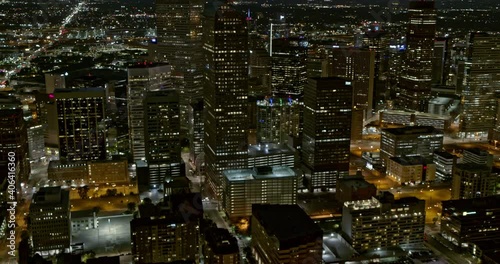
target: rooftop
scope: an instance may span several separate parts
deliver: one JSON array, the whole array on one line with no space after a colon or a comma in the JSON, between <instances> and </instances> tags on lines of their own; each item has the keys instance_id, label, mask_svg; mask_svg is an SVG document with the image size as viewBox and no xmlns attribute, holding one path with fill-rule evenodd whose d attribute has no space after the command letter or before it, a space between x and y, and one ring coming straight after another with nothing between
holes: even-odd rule
<instances>
[{"instance_id":1,"label":"rooftop","mask_svg":"<svg viewBox=\"0 0 500 264\"><path fill-rule=\"evenodd\" d=\"M448 152L444 151L435 151L434 154L438 156L440 156L446 159L451 159L456 158L456 156Z\"/></svg>"},{"instance_id":2,"label":"rooftop","mask_svg":"<svg viewBox=\"0 0 500 264\"><path fill-rule=\"evenodd\" d=\"M403 156L401 157L391 157L390 159L404 166L413 165L426 165L428 162L423 157L419 156Z\"/></svg>"},{"instance_id":3,"label":"rooftop","mask_svg":"<svg viewBox=\"0 0 500 264\"><path fill-rule=\"evenodd\" d=\"M165 66L167 66L170 64L166 63L162 63L154 62L142 61L144 62L136 62L138 63L128 65L128 68L131 69L152 68L155 67Z\"/></svg>"},{"instance_id":4,"label":"rooftop","mask_svg":"<svg viewBox=\"0 0 500 264\"><path fill-rule=\"evenodd\" d=\"M286 166L266 166L264 167L258 167L251 169L241 169L227 170L223 171L223 175L230 181L236 181L257 180L261 180L274 178L295 177L296 175L294 171L290 168Z\"/></svg>"},{"instance_id":5,"label":"rooftop","mask_svg":"<svg viewBox=\"0 0 500 264\"><path fill-rule=\"evenodd\" d=\"M249 156L253 157L256 156L271 155L276 154L289 154L293 155L294 154L294 150L289 147L288 145L284 144L274 144L268 143L270 144L260 143L262 144L254 145L250 145L248 148L248 152Z\"/></svg>"},{"instance_id":6,"label":"rooftop","mask_svg":"<svg viewBox=\"0 0 500 264\"><path fill-rule=\"evenodd\" d=\"M238 243L235 237L231 235L227 229L219 228L211 228L205 231L205 239L213 252L219 255L223 255L237 253L239 252L238 247Z\"/></svg>"},{"instance_id":7,"label":"rooftop","mask_svg":"<svg viewBox=\"0 0 500 264\"><path fill-rule=\"evenodd\" d=\"M491 167L487 166L486 164L470 163L458 163L460 164L456 164L455 167L456 168L467 171L490 171L492 170Z\"/></svg>"},{"instance_id":8,"label":"rooftop","mask_svg":"<svg viewBox=\"0 0 500 264\"><path fill-rule=\"evenodd\" d=\"M49 206L58 205L67 205L69 208L69 191L61 189L61 187L42 187L38 192L33 195L31 206L36 205L51 205Z\"/></svg>"},{"instance_id":9,"label":"rooftop","mask_svg":"<svg viewBox=\"0 0 500 264\"><path fill-rule=\"evenodd\" d=\"M374 187L376 186L368 182L362 177L355 176L353 177L347 177L339 179L339 185L346 186L346 187L356 189L361 188Z\"/></svg>"},{"instance_id":10,"label":"rooftop","mask_svg":"<svg viewBox=\"0 0 500 264\"><path fill-rule=\"evenodd\" d=\"M252 207L252 214L259 222L263 227L268 235L276 237L280 243L279 248L281 250L302 245L319 238L322 239L323 232L319 226L297 205L281 205L259 204L254 204Z\"/></svg>"},{"instance_id":11,"label":"rooftop","mask_svg":"<svg viewBox=\"0 0 500 264\"><path fill-rule=\"evenodd\" d=\"M49 162L49 167L47 167L52 169L63 168L69 168L82 167L86 167L87 165L87 161L69 161L57 160L53 160Z\"/></svg>"},{"instance_id":12,"label":"rooftop","mask_svg":"<svg viewBox=\"0 0 500 264\"><path fill-rule=\"evenodd\" d=\"M458 212L468 211L474 209L474 210L479 209L500 209L500 195L478 198L469 199L451 200L443 201L442 203L443 211L447 208L453 211Z\"/></svg>"}]
</instances>

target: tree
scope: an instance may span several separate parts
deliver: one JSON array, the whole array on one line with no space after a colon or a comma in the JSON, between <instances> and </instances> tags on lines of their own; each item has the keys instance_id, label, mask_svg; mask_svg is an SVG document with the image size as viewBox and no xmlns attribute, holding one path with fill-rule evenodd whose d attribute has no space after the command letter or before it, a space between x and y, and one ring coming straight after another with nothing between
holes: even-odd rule
<instances>
[{"instance_id":1,"label":"tree","mask_svg":"<svg viewBox=\"0 0 500 264\"><path fill-rule=\"evenodd\" d=\"M127 206L128 211L132 212L130 213L135 212L136 208L136 203L134 202L129 202L127 205Z\"/></svg>"},{"instance_id":2,"label":"tree","mask_svg":"<svg viewBox=\"0 0 500 264\"><path fill-rule=\"evenodd\" d=\"M88 197L88 195L89 187L85 185L85 186L82 187L78 187L78 193L81 199L87 199Z\"/></svg>"}]
</instances>

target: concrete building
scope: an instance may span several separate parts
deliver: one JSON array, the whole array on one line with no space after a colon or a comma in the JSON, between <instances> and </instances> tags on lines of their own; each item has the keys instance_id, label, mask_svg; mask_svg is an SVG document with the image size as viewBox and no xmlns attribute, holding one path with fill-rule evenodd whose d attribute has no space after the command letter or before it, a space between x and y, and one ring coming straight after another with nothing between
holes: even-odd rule
<instances>
[{"instance_id":1,"label":"concrete building","mask_svg":"<svg viewBox=\"0 0 500 264\"><path fill-rule=\"evenodd\" d=\"M441 235L456 246L460 248L468 248L471 252L474 243L493 243L500 240L500 196L497 195L488 197L469 199L442 201L441 231Z\"/></svg>"},{"instance_id":2,"label":"concrete building","mask_svg":"<svg viewBox=\"0 0 500 264\"><path fill-rule=\"evenodd\" d=\"M303 167L309 190L320 189L335 188L337 179L348 176L349 168L352 102L352 82L347 80L335 77L329 77L327 78L311 78L308 83L304 98L305 109L304 110L304 127L302 149Z\"/></svg>"},{"instance_id":3,"label":"concrete building","mask_svg":"<svg viewBox=\"0 0 500 264\"><path fill-rule=\"evenodd\" d=\"M204 71L205 82L204 86L205 128L205 168L208 185L208 191L217 198L222 198L222 171L229 169L240 169L247 168L248 126L248 55L248 24L244 16L229 5L220 1L213 1L205 5L203 27L203 46L205 54Z\"/></svg>"},{"instance_id":4,"label":"concrete building","mask_svg":"<svg viewBox=\"0 0 500 264\"><path fill-rule=\"evenodd\" d=\"M425 215L425 201L412 197L403 198L398 200L394 200L394 196L388 192L384 192L379 198L373 197L372 199L355 201L349 202L345 202L342 211L342 231L345 238L357 252L363 252L372 249L394 247L408 247L422 245L424 237Z\"/></svg>"},{"instance_id":5,"label":"concrete building","mask_svg":"<svg viewBox=\"0 0 500 264\"><path fill-rule=\"evenodd\" d=\"M58 187L42 187L37 193L33 195L29 210L30 224L29 230L31 234L32 248L33 252L43 255L53 255L70 251L71 237L70 207L69 196L69 192Z\"/></svg>"},{"instance_id":6,"label":"concrete building","mask_svg":"<svg viewBox=\"0 0 500 264\"><path fill-rule=\"evenodd\" d=\"M219 228L210 228L205 231L203 244L202 249L205 263L218 264L239 264L240 260L238 242L236 238L232 235L231 235L227 229Z\"/></svg>"},{"instance_id":7,"label":"concrete building","mask_svg":"<svg viewBox=\"0 0 500 264\"><path fill-rule=\"evenodd\" d=\"M452 122L452 118L448 115L441 115L425 113L413 111L405 110L384 110L380 112L380 116L379 120L382 126L387 125L391 125L398 124L396 125L414 126L431 126L441 130L444 130L449 128Z\"/></svg>"},{"instance_id":8,"label":"concrete building","mask_svg":"<svg viewBox=\"0 0 500 264\"><path fill-rule=\"evenodd\" d=\"M478 148L473 148L469 149L464 149L463 152L463 156L460 163L471 163L483 165L490 167L494 166L493 165L493 155L489 154L489 152L485 150L482 150Z\"/></svg>"},{"instance_id":9,"label":"concrete building","mask_svg":"<svg viewBox=\"0 0 500 264\"><path fill-rule=\"evenodd\" d=\"M453 169L453 173L451 197L453 199L467 199L485 197L494 195L497 178L496 174L492 174L492 168L485 165L472 163L462 163L460 164L456 164Z\"/></svg>"},{"instance_id":10,"label":"concrete building","mask_svg":"<svg viewBox=\"0 0 500 264\"><path fill-rule=\"evenodd\" d=\"M189 116L190 114L189 121L192 123L188 126L190 127L189 133L190 143L190 156L191 160L195 161L199 155L203 153L204 149L204 122L203 118L204 114L204 110L203 99L190 104L189 111Z\"/></svg>"},{"instance_id":11,"label":"concrete building","mask_svg":"<svg viewBox=\"0 0 500 264\"><path fill-rule=\"evenodd\" d=\"M435 151L434 154L433 158L433 162L436 166L436 180L442 182L446 182L451 181L453 175L452 170L453 170L453 166L457 163L457 157L454 155L444 151Z\"/></svg>"},{"instance_id":12,"label":"concrete building","mask_svg":"<svg viewBox=\"0 0 500 264\"><path fill-rule=\"evenodd\" d=\"M322 259L323 230L297 205L253 205L252 211L251 228L252 239L251 244L252 251L258 263L266 264L283 263L321 263Z\"/></svg>"},{"instance_id":13,"label":"concrete building","mask_svg":"<svg viewBox=\"0 0 500 264\"><path fill-rule=\"evenodd\" d=\"M98 219L96 215L96 211L92 210L84 210L80 211L75 211L71 212L71 233L74 234L80 231L99 228L98 227Z\"/></svg>"},{"instance_id":14,"label":"concrete building","mask_svg":"<svg viewBox=\"0 0 500 264\"><path fill-rule=\"evenodd\" d=\"M421 156L424 158L428 158L433 155L434 151L442 149L444 136L442 131L436 129L430 126L421 126L417 127L407 127L399 128L383 129L381 135L380 151L383 166L387 166L390 157L413 156Z\"/></svg>"},{"instance_id":15,"label":"concrete building","mask_svg":"<svg viewBox=\"0 0 500 264\"><path fill-rule=\"evenodd\" d=\"M429 182L435 180L436 165L420 156L404 156L402 157L391 157L387 165L387 176L391 178L400 184L419 183Z\"/></svg>"},{"instance_id":16,"label":"concrete building","mask_svg":"<svg viewBox=\"0 0 500 264\"><path fill-rule=\"evenodd\" d=\"M351 176L340 179L339 180L337 185L336 198L339 203L343 204L348 201L367 200L377 195L377 189L375 185L367 182L360 174L355 176Z\"/></svg>"},{"instance_id":17,"label":"concrete building","mask_svg":"<svg viewBox=\"0 0 500 264\"><path fill-rule=\"evenodd\" d=\"M29 124L27 128L28 148L29 160L35 162L41 160L45 155L44 126L40 124Z\"/></svg>"},{"instance_id":18,"label":"concrete building","mask_svg":"<svg viewBox=\"0 0 500 264\"><path fill-rule=\"evenodd\" d=\"M199 193L193 193L189 194L173 195L169 197L168 205L162 205L144 204L139 206L139 218L134 218L131 222L131 241L132 253L135 263L161 263L177 261L191 261L194 263L199 263L199 224L200 220L203 216L203 211L201 197Z\"/></svg>"},{"instance_id":19,"label":"concrete building","mask_svg":"<svg viewBox=\"0 0 500 264\"><path fill-rule=\"evenodd\" d=\"M223 171L224 182L223 207L227 214L230 218L247 217L252 216L252 204L296 204L297 200L297 189L298 179L295 173L291 168L283 166L268 166L264 167L257 167L253 169L231 170Z\"/></svg>"}]
</instances>

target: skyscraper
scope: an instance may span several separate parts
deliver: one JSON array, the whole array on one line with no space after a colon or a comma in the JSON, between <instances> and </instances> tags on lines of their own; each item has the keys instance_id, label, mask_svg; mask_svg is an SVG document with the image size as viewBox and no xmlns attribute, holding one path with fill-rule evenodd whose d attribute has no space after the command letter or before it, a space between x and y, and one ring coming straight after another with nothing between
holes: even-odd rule
<instances>
[{"instance_id":1,"label":"skyscraper","mask_svg":"<svg viewBox=\"0 0 500 264\"><path fill-rule=\"evenodd\" d=\"M426 111L428 101L430 96L432 80L432 65L434 54L433 50L434 46L436 27L436 13L434 0L411 0L408 9L409 20L406 39L407 43L402 75L400 79L400 83L402 100L402 107L419 111Z\"/></svg>"},{"instance_id":2,"label":"skyscraper","mask_svg":"<svg viewBox=\"0 0 500 264\"><path fill-rule=\"evenodd\" d=\"M146 160L149 168L149 185L153 187L161 186L169 178L180 176L181 162L180 133L180 121L179 98L175 91L157 91L148 93L144 101L144 128L146 156Z\"/></svg>"},{"instance_id":3,"label":"skyscraper","mask_svg":"<svg viewBox=\"0 0 500 264\"><path fill-rule=\"evenodd\" d=\"M55 123L58 132L60 156L65 158L70 161L79 160L97 160L106 158L105 129L104 125L105 113L105 91L100 88L86 88L77 90L56 90L54 94L50 95L55 102L57 115L49 115L49 127L54 126L50 123Z\"/></svg>"},{"instance_id":4,"label":"skyscraper","mask_svg":"<svg viewBox=\"0 0 500 264\"><path fill-rule=\"evenodd\" d=\"M167 61L172 67L172 74L174 85L179 92L181 107L181 126L187 128L188 122L188 108L189 104L202 97L203 78L202 69L202 24L203 0L156 0L156 14L158 45L158 55L160 61Z\"/></svg>"},{"instance_id":5,"label":"skyscraper","mask_svg":"<svg viewBox=\"0 0 500 264\"><path fill-rule=\"evenodd\" d=\"M497 100L494 94L500 90L500 67L497 66L500 64L500 35L490 35L482 33L471 33L468 49L468 57L465 63L465 78L462 93L462 102L463 112L461 116L460 130L465 137L477 133L483 134L488 133L490 129L494 128L497 111L496 112Z\"/></svg>"},{"instance_id":6,"label":"skyscraper","mask_svg":"<svg viewBox=\"0 0 500 264\"><path fill-rule=\"evenodd\" d=\"M306 67L307 51L308 42L302 38L295 37L293 38L273 39L271 52L272 56L271 82L272 92L276 94L287 94L298 95L302 94L307 81L307 71Z\"/></svg>"},{"instance_id":7,"label":"skyscraper","mask_svg":"<svg viewBox=\"0 0 500 264\"><path fill-rule=\"evenodd\" d=\"M310 78L307 86L305 90L304 99L305 106L304 113L304 128L302 148L303 150L303 160L305 167L306 177L310 189L325 188L335 188L337 178L348 175L349 169L352 99L352 89L351 82L337 77L329 77L327 78Z\"/></svg>"},{"instance_id":8,"label":"skyscraper","mask_svg":"<svg viewBox=\"0 0 500 264\"><path fill-rule=\"evenodd\" d=\"M211 192L219 196L221 191L222 171L226 169L247 168L247 143L248 139L247 132L248 60L248 39L247 24L245 17L228 5L218 1L214 1L205 6L203 30L205 59L204 79L204 105L206 109L205 116L205 156L206 172Z\"/></svg>"},{"instance_id":9,"label":"skyscraper","mask_svg":"<svg viewBox=\"0 0 500 264\"><path fill-rule=\"evenodd\" d=\"M128 83L127 92L129 132L130 138L130 151L135 161L146 159L145 146L144 123L144 100L148 91L154 91L165 90L171 88L170 76L171 66L166 64L143 62L145 63L139 63L128 68Z\"/></svg>"}]
</instances>

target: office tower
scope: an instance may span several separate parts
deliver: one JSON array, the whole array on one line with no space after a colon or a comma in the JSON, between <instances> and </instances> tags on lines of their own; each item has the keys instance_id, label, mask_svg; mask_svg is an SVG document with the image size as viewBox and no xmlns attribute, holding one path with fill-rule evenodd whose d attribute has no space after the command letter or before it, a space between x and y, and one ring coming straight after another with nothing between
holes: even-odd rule
<instances>
[{"instance_id":1,"label":"office tower","mask_svg":"<svg viewBox=\"0 0 500 264\"><path fill-rule=\"evenodd\" d=\"M47 94L53 93L57 89L65 89L66 87L66 77L67 75L60 73L46 73L45 76L45 88L44 92Z\"/></svg>"},{"instance_id":2,"label":"office tower","mask_svg":"<svg viewBox=\"0 0 500 264\"><path fill-rule=\"evenodd\" d=\"M171 195L168 202L170 206L163 204L154 205L152 204L143 204L139 205L139 213L140 217L134 219L130 222L131 230L131 241L132 253L135 263L161 263L177 261L192 261L199 264L199 225L200 220L203 216L203 211L201 197L199 193L189 193L191 194ZM170 208L166 210L162 210L163 207Z\"/></svg>"},{"instance_id":3,"label":"office tower","mask_svg":"<svg viewBox=\"0 0 500 264\"><path fill-rule=\"evenodd\" d=\"M494 128L497 111L497 100L495 94L500 88L500 67L497 66L500 64L500 35L490 35L482 33L472 33L468 45L468 58L465 64L465 77L462 95L462 103L463 111L461 117L460 130L465 137L476 135L484 135Z\"/></svg>"},{"instance_id":4,"label":"office tower","mask_svg":"<svg viewBox=\"0 0 500 264\"><path fill-rule=\"evenodd\" d=\"M134 161L142 160L146 159L145 147L144 122L144 117L145 111L143 103L147 93L151 91L167 90L171 88L170 74L171 72L171 66L166 64L158 63L138 63L128 68L128 85L127 89L128 114L128 118L130 141L130 152L132 155Z\"/></svg>"},{"instance_id":5,"label":"office tower","mask_svg":"<svg viewBox=\"0 0 500 264\"><path fill-rule=\"evenodd\" d=\"M241 217L248 217L252 215L252 204L296 204L297 200L297 177L295 173L291 168L283 166L266 166L264 167L257 167L252 169L226 170L223 172L224 180L223 207L229 218L234 219Z\"/></svg>"},{"instance_id":6,"label":"office tower","mask_svg":"<svg viewBox=\"0 0 500 264\"><path fill-rule=\"evenodd\" d=\"M472 244L487 243L493 243L500 239L500 196L497 195L489 197L469 199L454 200L442 201L441 231L441 235L456 246L462 248L469 248L468 252L475 246Z\"/></svg>"},{"instance_id":7,"label":"office tower","mask_svg":"<svg viewBox=\"0 0 500 264\"><path fill-rule=\"evenodd\" d=\"M469 149L464 149L462 158L461 163L471 163L484 165L489 167L493 167L493 155L491 155L488 151L477 148L473 148Z\"/></svg>"},{"instance_id":8,"label":"office tower","mask_svg":"<svg viewBox=\"0 0 500 264\"><path fill-rule=\"evenodd\" d=\"M190 115L189 121L192 123L189 125L190 129L189 133L190 149L190 158L194 161L204 150L204 122L203 120L204 116L204 112L203 99L199 99L199 100L190 104L189 111L189 117Z\"/></svg>"},{"instance_id":9,"label":"office tower","mask_svg":"<svg viewBox=\"0 0 500 264\"><path fill-rule=\"evenodd\" d=\"M155 188L160 186L169 179L180 176L181 166L180 129L180 119L179 98L177 92L173 91L158 91L154 92L148 92L144 101L144 138L146 154L145 156L149 169L149 186Z\"/></svg>"},{"instance_id":10,"label":"office tower","mask_svg":"<svg viewBox=\"0 0 500 264\"><path fill-rule=\"evenodd\" d=\"M348 175L349 169L352 99L352 89L351 82L337 77L330 77L326 78L310 78L304 94L304 127L302 149L304 168L309 189L328 188L334 188L336 184L337 179Z\"/></svg>"},{"instance_id":11,"label":"office tower","mask_svg":"<svg viewBox=\"0 0 500 264\"><path fill-rule=\"evenodd\" d=\"M296 155L296 151L288 145L284 144L266 144L260 143L256 145L252 145L248 147L248 167L253 168L253 167L270 166L286 166L291 168L295 168Z\"/></svg>"},{"instance_id":12,"label":"office tower","mask_svg":"<svg viewBox=\"0 0 500 264\"><path fill-rule=\"evenodd\" d=\"M172 76L175 88L179 91L181 110L181 127L187 128L188 124L188 109L189 105L197 100L202 98L203 80L202 67L203 69L202 36L202 17L204 0L156 0L156 15L159 61L167 61L172 67Z\"/></svg>"},{"instance_id":13,"label":"office tower","mask_svg":"<svg viewBox=\"0 0 500 264\"><path fill-rule=\"evenodd\" d=\"M54 254L66 252L70 251L71 237L70 212L69 191L61 189L61 187L42 187L38 192L34 194L30 205L29 212L30 221L29 230L31 234L32 248L33 252L39 252L47 254Z\"/></svg>"},{"instance_id":14,"label":"office tower","mask_svg":"<svg viewBox=\"0 0 500 264\"><path fill-rule=\"evenodd\" d=\"M236 238L230 234L227 229L221 228L212 227L207 229L204 234L203 250L203 254L205 263L218 264L239 264L240 260L238 242Z\"/></svg>"},{"instance_id":15,"label":"office tower","mask_svg":"<svg viewBox=\"0 0 500 264\"><path fill-rule=\"evenodd\" d=\"M39 161L43 157L45 157L45 148L44 133L45 133L43 125L36 122L32 122L28 124L27 132L28 144L28 149L29 149L28 153L30 161Z\"/></svg>"},{"instance_id":16,"label":"office tower","mask_svg":"<svg viewBox=\"0 0 500 264\"><path fill-rule=\"evenodd\" d=\"M297 205L261 205L257 204L252 206L251 232L252 238L251 245L252 251L257 261L264 264L281 263L321 263L322 259L323 230Z\"/></svg>"},{"instance_id":17,"label":"office tower","mask_svg":"<svg viewBox=\"0 0 500 264\"><path fill-rule=\"evenodd\" d=\"M431 91L434 51L433 51L435 39L437 14L436 13L434 0L411 0L409 3L408 15L409 19L406 39L407 49L404 55L404 59L403 70L400 82L402 101L402 107L422 112L426 112L426 110Z\"/></svg>"},{"instance_id":18,"label":"office tower","mask_svg":"<svg viewBox=\"0 0 500 264\"><path fill-rule=\"evenodd\" d=\"M403 156L401 157L393 157L389 158L387 166L387 176L395 181L400 184L409 184L430 182L435 180L436 169L436 165L420 156Z\"/></svg>"},{"instance_id":19,"label":"office tower","mask_svg":"<svg viewBox=\"0 0 500 264\"><path fill-rule=\"evenodd\" d=\"M290 97L265 97L256 101L256 110L257 114L256 118L257 130L257 143L271 143L280 144L288 142L290 136L295 137L299 137L301 126L301 103L297 100L295 100Z\"/></svg>"},{"instance_id":20,"label":"office tower","mask_svg":"<svg viewBox=\"0 0 500 264\"><path fill-rule=\"evenodd\" d=\"M453 171L451 194L452 199L467 199L491 196L495 194L495 187L497 180L496 174L493 174L491 167L482 164L468 163L461 163L454 166Z\"/></svg>"},{"instance_id":21,"label":"office tower","mask_svg":"<svg viewBox=\"0 0 500 264\"><path fill-rule=\"evenodd\" d=\"M308 41L306 39L298 37L290 37L292 38L272 39L271 58L272 63L271 72L271 86L273 94L298 95L303 94L307 79L307 72L306 65Z\"/></svg>"},{"instance_id":22,"label":"office tower","mask_svg":"<svg viewBox=\"0 0 500 264\"><path fill-rule=\"evenodd\" d=\"M56 90L54 94L49 95L52 99L56 107L56 113L53 114L49 113L49 127L56 127L59 140L59 152L61 157L71 161L80 160L99 160L106 159L105 129L104 125L105 113L105 94L103 89L99 88L86 88L77 90Z\"/></svg>"},{"instance_id":23,"label":"office tower","mask_svg":"<svg viewBox=\"0 0 500 264\"><path fill-rule=\"evenodd\" d=\"M374 197L370 199L349 202L345 202L342 211L342 230L346 239L357 252L363 252L372 249L394 247L407 247L416 246L422 244L424 237L425 215L425 201L412 197L402 198L398 200L394 200L394 196L388 192L383 192L379 198Z\"/></svg>"},{"instance_id":24,"label":"office tower","mask_svg":"<svg viewBox=\"0 0 500 264\"><path fill-rule=\"evenodd\" d=\"M436 180L442 182L446 182L451 181L452 177L452 173L453 167L457 162L457 157L454 155L444 151L435 151L434 154L433 158L433 162L436 166Z\"/></svg>"},{"instance_id":25,"label":"office tower","mask_svg":"<svg viewBox=\"0 0 500 264\"><path fill-rule=\"evenodd\" d=\"M450 39L446 38L439 38L435 40L434 47L433 69L432 72L432 85L445 85L449 75L450 71L450 53L451 43Z\"/></svg>"},{"instance_id":26,"label":"office tower","mask_svg":"<svg viewBox=\"0 0 500 264\"><path fill-rule=\"evenodd\" d=\"M14 160L17 175L21 178L16 178L16 186L19 191L21 182L27 182L30 174L29 151L27 137L28 137L27 130L27 125L23 118L23 112L21 108L14 107L9 109L4 108L0 108L0 160L6 164L11 162L10 157L14 158ZM5 173L4 180L8 176Z\"/></svg>"},{"instance_id":27,"label":"office tower","mask_svg":"<svg viewBox=\"0 0 500 264\"><path fill-rule=\"evenodd\" d=\"M377 189L375 185L367 182L362 175L358 175L353 177L348 177L340 179L337 183L336 199L342 204L349 201L366 200L370 199L377 195Z\"/></svg>"},{"instance_id":28,"label":"office tower","mask_svg":"<svg viewBox=\"0 0 500 264\"><path fill-rule=\"evenodd\" d=\"M204 83L205 131L205 168L210 192L221 198L222 171L231 168L247 168L247 145L248 137L247 133L248 85L248 42L247 23L244 17L229 5L216 1L208 4L205 8L203 29L205 58Z\"/></svg>"},{"instance_id":29,"label":"office tower","mask_svg":"<svg viewBox=\"0 0 500 264\"><path fill-rule=\"evenodd\" d=\"M436 129L430 126L421 126L415 127L409 126L409 127L385 129L382 130L380 149L383 167L387 165L389 158L393 157L410 156L421 156L425 158L431 157L436 150L441 150L443 145L443 140L444 136L442 131Z\"/></svg>"}]
</instances>

